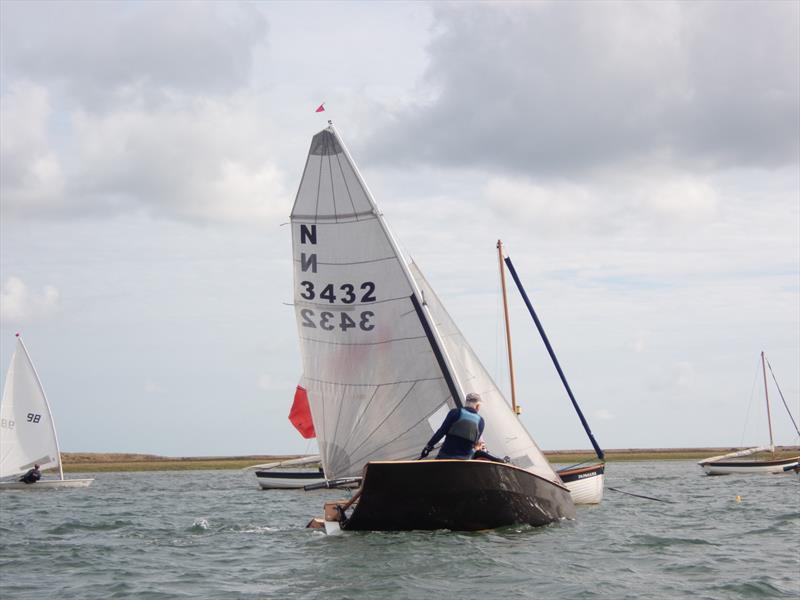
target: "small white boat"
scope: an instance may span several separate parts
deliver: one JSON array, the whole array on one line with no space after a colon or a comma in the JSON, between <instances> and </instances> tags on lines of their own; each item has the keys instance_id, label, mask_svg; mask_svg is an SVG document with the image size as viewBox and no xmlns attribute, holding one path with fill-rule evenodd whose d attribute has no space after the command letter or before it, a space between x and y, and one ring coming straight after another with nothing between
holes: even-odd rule
<instances>
[{"instance_id":1,"label":"small white boat","mask_svg":"<svg viewBox=\"0 0 800 600\"><path fill-rule=\"evenodd\" d=\"M600 462L589 465L566 468L557 471L564 484L569 490L575 505L598 504L602 501L604 489L604 478L605 462Z\"/></svg>"},{"instance_id":2,"label":"small white boat","mask_svg":"<svg viewBox=\"0 0 800 600\"><path fill-rule=\"evenodd\" d=\"M308 485L322 483L326 480L321 467L308 467L307 465L320 463L320 455L250 466L246 470L254 470L258 484L263 489L301 489Z\"/></svg>"},{"instance_id":3,"label":"small white boat","mask_svg":"<svg viewBox=\"0 0 800 600\"><path fill-rule=\"evenodd\" d=\"M52 413L40 380L21 337L17 333L17 347L12 357L5 383L0 408L0 490L45 490L86 487L92 483L94 479L64 479L61 457ZM59 479L42 479L36 483L26 484L18 479L35 465L39 465L41 471L58 468Z\"/></svg>"},{"instance_id":4,"label":"small white boat","mask_svg":"<svg viewBox=\"0 0 800 600\"><path fill-rule=\"evenodd\" d=\"M800 456L795 456L783 458L776 458L774 454L775 450L772 427L771 411L766 372L767 361L764 352L761 352L761 357L770 445L768 446L752 448L712 457L703 460L697 463L707 475L748 474L780 474L797 469L800 464ZM764 458L746 458L762 452L769 452L771 456ZM796 429L797 427L784 399L784 404ZM777 387L777 380L774 381Z\"/></svg>"}]
</instances>

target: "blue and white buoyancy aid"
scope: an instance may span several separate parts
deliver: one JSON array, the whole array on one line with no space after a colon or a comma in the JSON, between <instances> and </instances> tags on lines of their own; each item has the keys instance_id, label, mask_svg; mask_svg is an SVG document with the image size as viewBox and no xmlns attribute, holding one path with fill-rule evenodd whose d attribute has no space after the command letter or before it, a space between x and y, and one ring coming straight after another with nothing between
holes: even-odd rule
<instances>
[{"instance_id":1,"label":"blue and white buoyancy aid","mask_svg":"<svg viewBox=\"0 0 800 600\"><path fill-rule=\"evenodd\" d=\"M480 426L481 418L477 413L461 408L459 417L448 430L447 435L459 437L474 443L478 441L480 437Z\"/></svg>"}]
</instances>

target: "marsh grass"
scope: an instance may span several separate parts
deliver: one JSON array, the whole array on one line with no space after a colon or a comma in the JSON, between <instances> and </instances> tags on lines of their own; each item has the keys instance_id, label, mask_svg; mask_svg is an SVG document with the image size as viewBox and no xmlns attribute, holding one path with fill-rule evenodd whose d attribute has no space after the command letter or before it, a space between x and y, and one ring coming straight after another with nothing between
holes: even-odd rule
<instances>
[{"instance_id":1,"label":"marsh grass","mask_svg":"<svg viewBox=\"0 0 800 600\"><path fill-rule=\"evenodd\" d=\"M65 472L104 472L155 471L241 469L257 464L298 458L298 455L262 455L227 457L164 457L146 454L62 453ZM677 449L615 449L606 451L606 462L629 461L678 460L700 460L708 457L738 450L740 448L681 448ZM551 451L545 453L550 462L560 464L573 464L596 461L596 455L590 451ZM800 446L786 446L776 448L776 458L782 458L800 454Z\"/></svg>"}]
</instances>

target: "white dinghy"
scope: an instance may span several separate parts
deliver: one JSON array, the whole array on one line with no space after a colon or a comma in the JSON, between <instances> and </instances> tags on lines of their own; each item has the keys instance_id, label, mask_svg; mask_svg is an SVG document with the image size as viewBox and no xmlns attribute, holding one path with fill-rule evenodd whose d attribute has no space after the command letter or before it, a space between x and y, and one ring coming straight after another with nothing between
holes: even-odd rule
<instances>
[{"instance_id":1,"label":"white dinghy","mask_svg":"<svg viewBox=\"0 0 800 600\"><path fill-rule=\"evenodd\" d=\"M301 489L308 485L321 483L325 482L324 474L320 466L321 458L318 454L305 457L250 466L246 470L255 472L256 479L261 489Z\"/></svg>"},{"instance_id":2,"label":"white dinghy","mask_svg":"<svg viewBox=\"0 0 800 600\"><path fill-rule=\"evenodd\" d=\"M88 487L94 479L64 479L62 464L55 426L49 404L37 373L21 337L17 333L17 345L6 377L0 409L0 490L37 490ZM41 471L58 468L59 479L42 479L36 483L28 484L19 481L19 477L35 465L39 465Z\"/></svg>"}]
</instances>

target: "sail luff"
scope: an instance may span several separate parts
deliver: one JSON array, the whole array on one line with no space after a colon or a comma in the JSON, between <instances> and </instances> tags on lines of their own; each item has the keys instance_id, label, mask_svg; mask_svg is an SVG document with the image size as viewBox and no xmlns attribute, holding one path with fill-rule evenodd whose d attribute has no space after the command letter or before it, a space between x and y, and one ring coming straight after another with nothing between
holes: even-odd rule
<instances>
[{"instance_id":1,"label":"sail luff","mask_svg":"<svg viewBox=\"0 0 800 600\"><path fill-rule=\"evenodd\" d=\"M51 408L36 368L29 354L21 336L17 335L17 339L20 347L23 351L27 361L30 367L39 390L44 400L45 406L48 412L49 422L56 448L58 462L59 474L60 479L64 481L63 467L61 457L60 447Z\"/></svg>"},{"instance_id":2,"label":"sail luff","mask_svg":"<svg viewBox=\"0 0 800 600\"><path fill-rule=\"evenodd\" d=\"M414 291L412 298L416 308L418 299L422 299L419 314L423 328L431 330L433 337L429 339L434 353L440 353L443 359L444 367L443 374L449 385L454 386L450 393L455 393L453 400L456 406L461 406L465 394L463 386L459 380L446 349L441 341L441 335L438 331L428 308L425 304L423 295L412 275L407 260L398 243L377 205L371 192L358 167L334 125L329 120L329 129L334 135L353 169L356 176L366 195L368 201L373 208L373 212L385 234L393 250L399 259L399 263L409 285Z\"/></svg>"}]
</instances>

